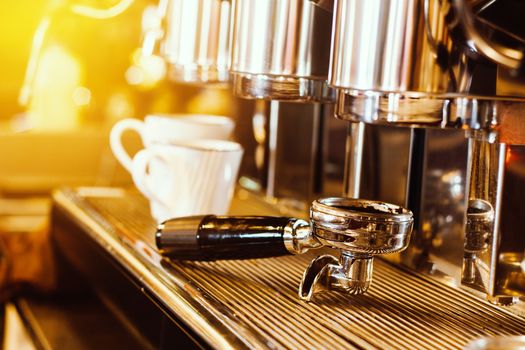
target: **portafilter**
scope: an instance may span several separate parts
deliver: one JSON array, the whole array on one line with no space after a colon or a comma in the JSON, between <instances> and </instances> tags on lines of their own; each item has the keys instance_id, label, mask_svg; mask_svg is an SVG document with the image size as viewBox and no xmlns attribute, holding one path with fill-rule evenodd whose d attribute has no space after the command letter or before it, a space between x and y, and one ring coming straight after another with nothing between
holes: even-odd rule
<instances>
[{"instance_id":1,"label":"portafilter","mask_svg":"<svg viewBox=\"0 0 525 350\"><path fill-rule=\"evenodd\" d=\"M408 245L413 225L413 216L410 210L396 205L370 200L332 197L315 200L310 208L310 223L302 219L283 217L251 216L218 216L212 215L177 218L165 221L158 226L156 234L156 244L162 254L170 259L179 260L208 261L228 259L241 259L264 258L292 254L301 254L311 249L325 246L339 249L341 253L339 260L331 255L322 255L313 260L304 273L299 289L299 298L310 301L315 293L325 290L334 290L354 294L361 294L367 291L372 281L373 259L374 255L398 252L404 250Z\"/></svg>"}]
</instances>

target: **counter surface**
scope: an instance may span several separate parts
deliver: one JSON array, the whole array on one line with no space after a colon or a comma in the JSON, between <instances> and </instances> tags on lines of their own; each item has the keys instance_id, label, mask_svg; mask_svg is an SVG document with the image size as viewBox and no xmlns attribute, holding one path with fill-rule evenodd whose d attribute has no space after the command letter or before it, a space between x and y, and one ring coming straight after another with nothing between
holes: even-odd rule
<instances>
[{"instance_id":1,"label":"counter surface","mask_svg":"<svg viewBox=\"0 0 525 350\"><path fill-rule=\"evenodd\" d=\"M171 313L214 348L297 349L457 349L482 336L525 334L525 319L478 299L467 293L401 269L376 258L373 284L366 295L356 297L333 292L322 294L310 303L299 300L297 290L304 270L319 251L302 255L258 260L203 262L171 262L164 259L157 253L154 242L155 225L150 216L147 201L137 193L113 188L80 188L73 190L62 190L54 193L54 210L68 216L82 227L84 231L140 284L146 293L159 302L159 306ZM232 215L279 215L275 208L241 191L232 204Z\"/></svg>"}]
</instances>

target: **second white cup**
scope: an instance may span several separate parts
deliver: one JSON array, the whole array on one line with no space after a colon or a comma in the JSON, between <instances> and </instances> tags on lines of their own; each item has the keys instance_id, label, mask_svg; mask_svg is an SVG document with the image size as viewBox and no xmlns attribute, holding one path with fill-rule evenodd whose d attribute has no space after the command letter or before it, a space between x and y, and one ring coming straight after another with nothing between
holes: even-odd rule
<instances>
[{"instance_id":1,"label":"second white cup","mask_svg":"<svg viewBox=\"0 0 525 350\"><path fill-rule=\"evenodd\" d=\"M219 140L194 140L168 145L156 145L139 151L132 161L132 174L135 185L150 201L152 216L159 222L175 217L212 214L221 215L226 214L230 205L243 152L242 148L238 143Z\"/></svg>"}]
</instances>

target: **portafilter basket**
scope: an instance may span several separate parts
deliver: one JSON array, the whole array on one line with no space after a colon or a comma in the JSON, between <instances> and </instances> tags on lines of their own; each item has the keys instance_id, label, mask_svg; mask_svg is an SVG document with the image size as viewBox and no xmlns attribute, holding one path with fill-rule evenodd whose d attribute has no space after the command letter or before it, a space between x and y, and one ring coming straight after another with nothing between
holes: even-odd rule
<instances>
[{"instance_id":1,"label":"portafilter basket","mask_svg":"<svg viewBox=\"0 0 525 350\"><path fill-rule=\"evenodd\" d=\"M404 250L408 245L413 225L413 216L410 210L385 202L357 199L332 197L319 199L312 203L310 211L310 223L300 219L284 217L250 216L219 216L211 215L177 218L165 221L158 226L156 234L156 243L161 253L171 259L209 261L213 260L265 258L290 254L302 254L309 250L324 246L339 249L341 253L339 260L331 255L322 255L313 260L304 273L299 290L300 299L310 301L316 293L326 290L336 290L351 294L362 294L368 289L372 281L373 259L374 255L398 252Z\"/></svg>"}]
</instances>

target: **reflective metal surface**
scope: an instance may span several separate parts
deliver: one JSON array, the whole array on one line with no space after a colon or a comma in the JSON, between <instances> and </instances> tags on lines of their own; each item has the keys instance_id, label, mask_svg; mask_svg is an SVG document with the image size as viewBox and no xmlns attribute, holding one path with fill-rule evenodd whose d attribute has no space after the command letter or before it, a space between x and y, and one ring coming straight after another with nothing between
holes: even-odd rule
<instances>
[{"instance_id":1,"label":"reflective metal surface","mask_svg":"<svg viewBox=\"0 0 525 350\"><path fill-rule=\"evenodd\" d=\"M443 93L449 91L449 74L446 67L439 63L440 56L449 44L449 38L444 18L443 2L438 0L411 0L407 1L397 0L338 0L336 3L329 84L337 88L389 92ZM429 8L424 8L426 3Z\"/></svg>"},{"instance_id":2,"label":"reflective metal surface","mask_svg":"<svg viewBox=\"0 0 525 350\"><path fill-rule=\"evenodd\" d=\"M525 336L509 336L505 337L499 336L497 337L488 337L479 339L472 342L467 345L464 349L467 350L525 350Z\"/></svg>"},{"instance_id":3,"label":"reflective metal surface","mask_svg":"<svg viewBox=\"0 0 525 350\"><path fill-rule=\"evenodd\" d=\"M317 248L321 247L321 243L312 235L311 227L309 223L303 220L299 219L291 222L286 228L283 236L284 244L289 253L296 254L302 254L313 248Z\"/></svg>"},{"instance_id":4,"label":"reflective metal surface","mask_svg":"<svg viewBox=\"0 0 525 350\"><path fill-rule=\"evenodd\" d=\"M166 10L165 33L161 48L161 53L169 64L169 74L171 79L181 82L199 83L206 82L223 82L229 80L228 71L230 39L230 20L231 2L227 0L168 0Z\"/></svg>"},{"instance_id":5,"label":"reflective metal surface","mask_svg":"<svg viewBox=\"0 0 525 350\"><path fill-rule=\"evenodd\" d=\"M343 195L350 198L359 198L360 196L363 156L363 150L365 138L365 124L361 122L351 122L348 128L348 133L346 139L346 146L345 150L346 154Z\"/></svg>"},{"instance_id":6,"label":"reflective metal surface","mask_svg":"<svg viewBox=\"0 0 525 350\"><path fill-rule=\"evenodd\" d=\"M372 283L373 263L374 255L398 252L404 250L408 245L413 224L412 213L407 209L387 203L356 199L342 198L324 198L313 202L310 212L312 233L316 239L326 246L341 249L341 255L339 261L334 257L329 255L322 255L313 260L304 273L299 289L299 298L308 301L312 300L315 294L324 290L333 290L355 295L364 294Z\"/></svg>"},{"instance_id":7,"label":"reflective metal surface","mask_svg":"<svg viewBox=\"0 0 525 350\"><path fill-rule=\"evenodd\" d=\"M371 255L375 254L392 253L406 248L409 241L413 223L412 213L407 209L387 203L367 200L344 198L325 198L313 202L310 213L312 228L315 237L328 246L345 250L356 254Z\"/></svg>"},{"instance_id":8,"label":"reflective metal surface","mask_svg":"<svg viewBox=\"0 0 525 350\"><path fill-rule=\"evenodd\" d=\"M515 40L520 41L517 35L502 32L502 20L506 12L496 12L482 21L472 14L492 6L495 1L481 7L480 3L463 1L358 1L336 1L330 77L329 83L337 89L335 114L339 118L359 123L429 128L462 129L470 140L470 152L466 150L465 144L437 149L433 146L444 142L449 136L422 131L418 142L411 136L408 161L403 163L407 170L396 183L388 184L392 176L384 158L400 147L392 140L362 138L362 133L351 133L347 155L345 191L380 200L386 200L402 181L406 184L407 192L392 201L408 207L415 212L416 228L410 249L400 254L399 261L413 269L435 276L447 276L453 281L483 292L491 302L508 304L525 294L524 272L503 258L522 253L525 242L513 231L523 214L523 209L510 210L509 202L517 203L517 191L525 190L525 177L508 172L509 158L505 145L523 145L525 140L525 125L522 117L523 99L497 95L509 83L499 78L508 74L518 76L523 54L505 45ZM468 203L487 203L492 209L491 222L479 223ZM453 196L447 188L454 185L447 180L452 172L459 176L460 195ZM505 178L511 173L513 186L506 185ZM516 78L515 85L523 87L523 79ZM515 87L511 95L522 96ZM454 141L454 131L447 131ZM488 25L492 20L500 24ZM378 181L367 181L367 176ZM369 161L370 153L376 157ZM510 73L503 73L510 67Z\"/></svg>"},{"instance_id":9,"label":"reflective metal surface","mask_svg":"<svg viewBox=\"0 0 525 350\"><path fill-rule=\"evenodd\" d=\"M524 157L514 155L522 154L525 143L525 101L523 97L525 82L521 68L523 35L519 19L513 28L504 22L519 16L497 8L506 1L420 0L261 0L203 1L169 1L172 11L166 27L172 31L172 39L165 41L165 49L172 47L172 66L189 67L182 75L193 81L195 65L186 62L201 62L199 54L214 51L208 47L230 40L223 34L217 37L202 35L181 53L177 50L184 46L170 45L181 39L182 25L190 23L204 33L219 21L201 19L227 17L226 10L230 11L232 27L230 67L234 92L241 97L299 102L334 101L337 118L353 122L344 140L331 141L318 105L310 111L298 105L273 101L268 120L268 137L261 142L260 163L267 163L262 187L268 196L282 198L298 207L298 202L326 196L323 175L327 167L325 144L333 141L340 155L336 164L346 170L342 190L331 194L388 201L413 210L415 231L409 249L391 259L414 270L434 276L446 276L450 280L484 293L490 301L507 302L525 294L525 273L521 266L525 249L525 241L519 233L525 217L519 197L525 188ZM349 246L360 241L351 235L320 233L320 239L335 246ZM493 213L479 221L473 210L481 204L489 204ZM343 266L342 259L321 258L314 266ZM179 18L184 8L201 17ZM211 80L222 80L227 77L218 73ZM320 267L314 276L325 276ZM307 127L300 138L298 130ZM173 12L174 6L179 6L180 12ZM217 29L208 33L225 33ZM287 242L293 247L293 237ZM334 268L333 276L341 272Z\"/></svg>"},{"instance_id":10,"label":"reflective metal surface","mask_svg":"<svg viewBox=\"0 0 525 350\"><path fill-rule=\"evenodd\" d=\"M406 1L382 1L342 0L336 2L330 69L329 84L337 89L336 116L343 119L360 122L428 127L466 127L476 129L482 128L477 122L477 112L483 113L487 104L487 110L498 104L496 100L509 102L513 100L503 96L496 99L498 84L507 85L499 79L501 67L495 67L499 60L488 61L477 51L498 53L514 59L513 68L519 66L522 59L516 51L494 43L490 44L474 25L475 18L469 4L462 0L449 2L436 0ZM480 109L467 110L462 106L476 104ZM511 65L507 60L503 67ZM492 124L499 125L499 120ZM518 104L524 101L515 100Z\"/></svg>"},{"instance_id":11,"label":"reflective metal surface","mask_svg":"<svg viewBox=\"0 0 525 350\"><path fill-rule=\"evenodd\" d=\"M455 8L458 18L458 22L464 30L467 41L474 49L495 62L502 65L507 68L514 69L521 69L523 65L524 55L522 50L516 49L493 42L480 33L476 27L475 22L475 17L472 10L466 1L462 0L453 0L452 2Z\"/></svg>"},{"instance_id":12,"label":"reflective metal surface","mask_svg":"<svg viewBox=\"0 0 525 350\"><path fill-rule=\"evenodd\" d=\"M466 292L425 278L379 259L375 261L374 287L365 295L352 297L339 293L320 294L320 303L305 303L297 300L296 292L304 269L315 255L309 253L302 255L259 260L204 262L170 262L161 260L154 247L154 222L149 216L146 201L137 194L122 192L83 189L78 191L57 192L54 197L56 213L75 221L116 263L131 274L141 285L148 294L162 301L161 307L172 312L205 339L211 347L218 349L247 348L254 349L301 349L306 348L357 349L460 349L481 337L523 335L525 328L525 321L503 308L486 303ZM232 214L241 215L258 214L275 215L280 211L265 203L237 197L234 201ZM80 234L72 231L71 235Z\"/></svg>"},{"instance_id":13,"label":"reflective metal surface","mask_svg":"<svg viewBox=\"0 0 525 350\"><path fill-rule=\"evenodd\" d=\"M474 264L475 273L480 275L478 280L473 280L473 287L480 289L494 297L506 294L499 289L496 280L496 268L499 252L499 242L506 234L500 230L501 205L504 182L504 172L506 152L506 144L491 143L470 139L470 185L465 234L465 265ZM469 283L470 274L465 274L463 282ZM473 264L470 260L476 260Z\"/></svg>"},{"instance_id":14,"label":"reflective metal surface","mask_svg":"<svg viewBox=\"0 0 525 350\"><path fill-rule=\"evenodd\" d=\"M388 203L357 199L331 197L316 200L312 204L310 212L311 224L296 218L261 216L217 216L213 215L172 218L158 225L155 237L157 246L163 256L179 261L196 261L253 259L305 253L310 249L326 246L341 249L340 262L327 254L315 259L306 270L299 288L299 297L309 302L317 292L324 290L335 290L353 294L361 294L366 292L372 281L373 264L373 255L398 252L407 248L413 225L412 213L407 209Z\"/></svg>"},{"instance_id":15,"label":"reflective metal surface","mask_svg":"<svg viewBox=\"0 0 525 350\"><path fill-rule=\"evenodd\" d=\"M311 301L317 293L327 290L331 290L338 291L352 295L358 295L363 294L368 291L372 281L373 264L373 257L369 256L357 257L350 253L346 252L342 252L339 260L331 255L323 255L318 257L313 260L305 271L299 287L299 296L302 300Z\"/></svg>"},{"instance_id":16,"label":"reflective metal surface","mask_svg":"<svg viewBox=\"0 0 525 350\"><path fill-rule=\"evenodd\" d=\"M479 284L483 285L483 276L481 274L486 274L487 270L480 273L480 265L477 260L479 255L486 252L489 246L492 244L494 220L494 210L491 204L484 200L479 199L469 200L467 212L467 220L465 232L465 249L462 276L462 282L468 284Z\"/></svg>"},{"instance_id":17,"label":"reflective metal surface","mask_svg":"<svg viewBox=\"0 0 525 350\"><path fill-rule=\"evenodd\" d=\"M233 0L234 8L232 18L232 58L230 70L233 76L234 93L242 97L297 101L330 101L333 96L326 84L328 71L330 34L332 14L307 0Z\"/></svg>"},{"instance_id":18,"label":"reflective metal surface","mask_svg":"<svg viewBox=\"0 0 525 350\"><path fill-rule=\"evenodd\" d=\"M401 126L432 127L434 128L483 130L492 142L497 137L513 144L525 144L525 130L522 119L518 117L525 107L525 100L518 98L502 98L494 97L452 94L433 96L417 93L395 93L365 92L354 90L338 90L335 114L338 118L355 122L364 122L370 124Z\"/></svg>"}]
</instances>

